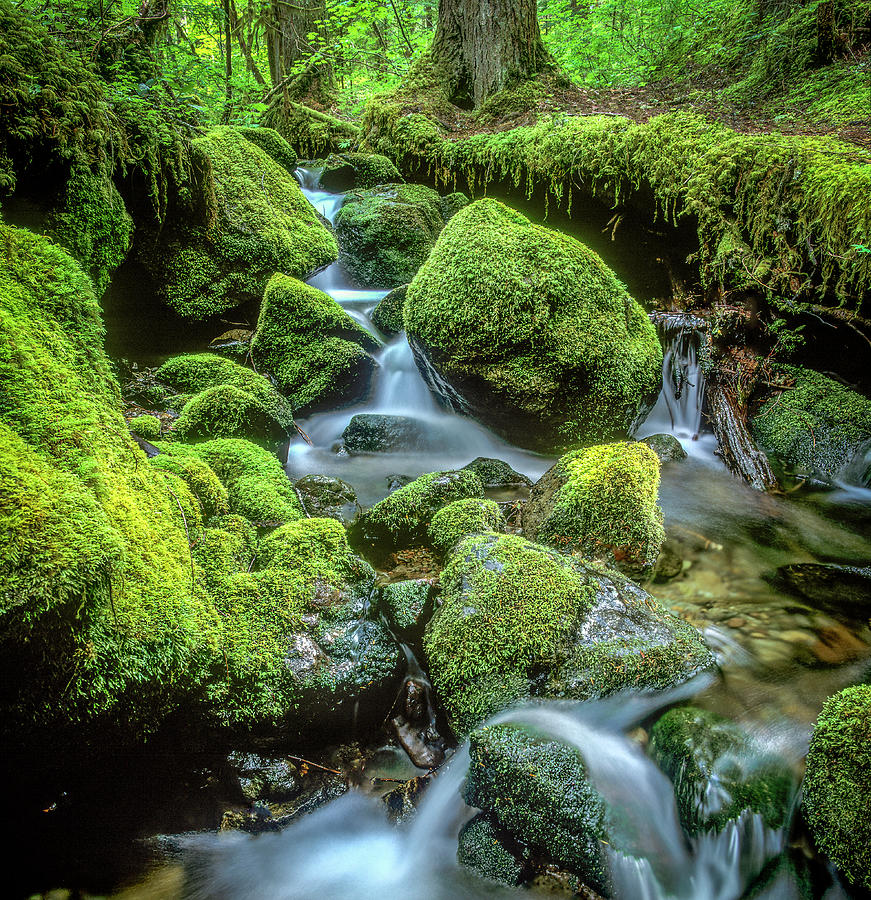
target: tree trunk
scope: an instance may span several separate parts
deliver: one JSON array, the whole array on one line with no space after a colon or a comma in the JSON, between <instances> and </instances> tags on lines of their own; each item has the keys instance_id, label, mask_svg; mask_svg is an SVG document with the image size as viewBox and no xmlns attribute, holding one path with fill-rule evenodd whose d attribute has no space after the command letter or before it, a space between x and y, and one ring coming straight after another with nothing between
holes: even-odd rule
<instances>
[{"instance_id":1,"label":"tree trunk","mask_svg":"<svg viewBox=\"0 0 871 900\"><path fill-rule=\"evenodd\" d=\"M431 58L445 81L451 101L464 108L477 108L492 94L514 82L528 78L553 65L542 43L535 0L440 0L436 33L430 51Z\"/></svg>"},{"instance_id":2,"label":"tree trunk","mask_svg":"<svg viewBox=\"0 0 871 900\"><path fill-rule=\"evenodd\" d=\"M222 120L226 125L230 120L232 101L232 23L230 6L231 0L224 0L223 6L224 30L225 74L225 103Z\"/></svg>"},{"instance_id":3,"label":"tree trunk","mask_svg":"<svg viewBox=\"0 0 871 900\"><path fill-rule=\"evenodd\" d=\"M834 0L826 0L817 9L817 62L822 65L828 64L834 60L836 37Z\"/></svg>"},{"instance_id":4,"label":"tree trunk","mask_svg":"<svg viewBox=\"0 0 871 900\"><path fill-rule=\"evenodd\" d=\"M293 4L280 0L271 0L267 31L267 48L271 79L274 86L279 84L290 74L298 63L309 58L313 50L307 37L310 33L320 31L323 27L322 22L326 15L325 0L294 0ZM329 79L331 75L330 68L326 63L318 67L322 69L321 78Z\"/></svg>"}]
</instances>

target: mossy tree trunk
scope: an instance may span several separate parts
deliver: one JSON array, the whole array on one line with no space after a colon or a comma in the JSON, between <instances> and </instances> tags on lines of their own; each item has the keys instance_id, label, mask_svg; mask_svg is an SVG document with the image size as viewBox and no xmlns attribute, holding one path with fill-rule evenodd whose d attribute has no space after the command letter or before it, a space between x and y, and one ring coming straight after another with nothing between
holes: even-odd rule
<instances>
[{"instance_id":1,"label":"mossy tree trunk","mask_svg":"<svg viewBox=\"0 0 871 900\"><path fill-rule=\"evenodd\" d=\"M445 79L452 102L464 108L477 108L492 94L514 82L532 77L553 64L543 45L540 33L535 0L440 0L437 29L430 51L431 59Z\"/></svg>"},{"instance_id":2,"label":"mossy tree trunk","mask_svg":"<svg viewBox=\"0 0 871 900\"><path fill-rule=\"evenodd\" d=\"M314 52L308 36L313 33L319 33L323 30L326 13L325 0L294 0L293 4L282 0L271 0L266 31L268 59L271 79L274 86L281 84L287 77L293 75ZM319 79L328 85L332 78L331 66L326 61L317 65Z\"/></svg>"}]
</instances>

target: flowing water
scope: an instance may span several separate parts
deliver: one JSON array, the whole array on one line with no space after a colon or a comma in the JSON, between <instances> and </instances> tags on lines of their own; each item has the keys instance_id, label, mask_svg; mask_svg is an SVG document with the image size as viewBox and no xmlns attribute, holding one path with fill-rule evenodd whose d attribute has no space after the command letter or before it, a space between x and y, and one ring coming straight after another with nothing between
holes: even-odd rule
<instances>
[{"instance_id":1,"label":"flowing water","mask_svg":"<svg viewBox=\"0 0 871 900\"><path fill-rule=\"evenodd\" d=\"M544 704L499 714L494 721L518 723L579 750L595 787L621 815L625 855L607 851L616 897L626 900L739 900L767 865L779 858L782 864L753 896L766 900L804 899L791 867L804 865L800 854L789 853L790 829L772 830L749 812L720 832L688 841L679 825L672 785L642 750L644 731L657 711L685 698L739 721L799 774L812 725L826 697L857 678L871 655L871 631L781 592L771 577L779 565L813 561L867 562L871 553L871 492L845 482L841 489L783 498L758 494L730 476L721 463L703 417L704 379L699 364L699 323L682 315L658 320L665 351L662 395L637 434L674 433L688 453L687 460L663 466L660 500L669 537L666 549L678 576L649 588L667 606L702 629L721 666L721 677L695 682L665 696L623 696L596 703ZM289 900L293 898L407 898L510 897L523 892L480 881L456 863L457 830L474 813L463 803L461 790L470 758L463 744L435 776L414 818L398 826L389 824L377 799L353 790L274 835L200 834L181 840L181 860L123 896ZM553 461L511 446L479 424L444 407L427 388L403 333L383 343L371 395L352 406L317 414L299 423L312 442L293 441L286 468L293 480L311 472L335 475L351 483L365 506L387 494L387 477L460 467L479 455L500 458L535 480ZM425 424L428 449L407 453L349 455L341 447L341 436L352 415L361 412L408 416ZM337 262L309 279L376 336L370 313L386 292L355 285ZM333 220L343 197L317 190L317 171L301 169L297 173L306 196L326 219ZM834 900L847 896L823 866L816 869L813 897ZM409 650L409 676L429 684Z\"/></svg>"}]
</instances>

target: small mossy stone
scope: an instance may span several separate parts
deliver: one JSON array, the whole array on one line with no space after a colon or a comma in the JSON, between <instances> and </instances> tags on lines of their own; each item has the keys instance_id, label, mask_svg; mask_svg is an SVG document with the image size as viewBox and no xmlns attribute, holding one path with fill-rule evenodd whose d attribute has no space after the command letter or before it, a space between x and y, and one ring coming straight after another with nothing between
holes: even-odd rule
<instances>
[{"instance_id":1,"label":"small mossy stone","mask_svg":"<svg viewBox=\"0 0 871 900\"><path fill-rule=\"evenodd\" d=\"M248 392L228 384L222 384L207 388L194 396L186 403L180 416L173 425L173 431L182 441L195 442L221 437L243 437L258 443L269 445L285 439L287 432L261 402Z\"/></svg>"},{"instance_id":2,"label":"small mossy stone","mask_svg":"<svg viewBox=\"0 0 871 900\"><path fill-rule=\"evenodd\" d=\"M597 255L572 237L541 227L494 199L480 199L461 210L449 220L428 258L409 285L402 318L416 354L425 357L424 377L431 366L451 387L453 398L463 409L515 443L541 451L623 437L650 405L661 382L662 350L654 327L623 285Z\"/></svg>"},{"instance_id":3,"label":"small mossy stone","mask_svg":"<svg viewBox=\"0 0 871 900\"><path fill-rule=\"evenodd\" d=\"M871 742L871 685L865 684L843 690L827 700L815 725L807 760L803 791L803 809L816 843L832 860L851 885L871 891Z\"/></svg>"},{"instance_id":4,"label":"small mossy stone","mask_svg":"<svg viewBox=\"0 0 871 900\"><path fill-rule=\"evenodd\" d=\"M426 259L445 223L440 195L431 188L421 185L382 184L375 188L349 193L335 218L336 237L340 247L342 263L355 279L365 285L391 287L408 284Z\"/></svg>"},{"instance_id":5,"label":"small mossy stone","mask_svg":"<svg viewBox=\"0 0 871 900\"><path fill-rule=\"evenodd\" d=\"M403 310L408 284L393 289L377 305L371 315L372 321L379 330L390 337L404 330Z\"/></svg>"},{"instance_id":6,"label":"small mossy stone","mask_svg":"<svg viewBox=\"0 0 871 900\"><path fill-rule=\"evenodd\" d=\"M570 452L562 457L534 486L523 512L523 531L529 539L565 549L570 549L632 574L646 575L651 572L665 537L662 512L657 503L660 474L660 463L655 453L646 444L620 442Z\"/></svg>"},{"instance_id":7,"label":"small mossy stone","mask_svg":"<svg viewBox=\"0 0 871 900\"><path fill-rule=\"evenodd\" d=\"M482 813L463 825L459 833L457 857L459 864L473 871L483 878L510 885L517 885L520 881L523 870L523 865L500 840L499 834L491 819Z\"/></svg>"},{"instance_id":8,"label":"small mossy stone","mask_svg":"<svg viewBox=\"0 0 871 900\"><path fill-rule=\"evenodd\" d=\"M654 434L640 440L640 442L645 444L652 449L661 463L677 461L681 461L687 458L687 454L677 438L669 434Z\"/></svg>"},{"instance_id":9,"label":"small mossy stone","mask_svg":"<svg viewBox=\"0 0 871 900\"><path fill-rule=\"evenodd\" d=\"M480 478L485 488L506 488L531 487L532 481L526 476L513 470L507 462L493 458L479 457L462 468L475 472Z\"/></svg>"},{"instance_id":10,"label":"small mossy stone","mask_svg":"<svg viewBox=\"0 0 871 900\"><path fill-rule=\"evenodd\" d=\"M286 275L275 273L266 287L251 350L259 368L271 374L282 392L287 395L295 410L310 411L326 404L338 402L348 404L368 393L376 362L368 351L379 347L378 341L364 329L329 295Z\"/></svg>"},{"instance_id":11,"label":"small mossy stone","mask_svg":"<svg viewBox=\"0 0 871 900\"><path fill-rule=\"evenodd\" d=\"M783 372L793 381L793 385L765 403L753 419L751 425L753 434L761 448L778 459L794 473L829 480L834 479L871 440L871 400L820 373L807 369L783 367Z\"/></svg>"},{"instance_id":12,"label":"small mossy stone","mask_svg":"<svg viewBox=\"0 0 871 900\"><path fill-rule=\"evenodd\" d=\"M681 823L691 836L707 830L719 831L746 810L759 814L768 828L781 829L790 817L793 797L798 786L786 760L757 746L749 734L738 725L714 713L691 707L669 710L658 719L651 731L648 753L673 782Z\"/></svg>"},{"instance_id":13,"label":"small mossy stone","mask_svg":"<svg viewBox=\"0 0 871 900\"><path fill-rule=\"evenodd\" d=\"M411 451L425 449L427 445L427 427L422 420L404 416L367 413L358 413L353 416L341 436L347 450L354 453L387 453Z\"/></svg>"},{"instance_id":14,"label":"small mossy stone","mask_svg":"<svg viewBox=\"0 0 871 900\"><path fill-rule=\"evenodd\" d=\"M444 556L461 540L468 536L488 532L499 532L505 530L505 521L499 506L494 500L469 498L451 503L443 507L434 514L429 524L428 533L432 547Z\"/></svg>"},{"instance_id":15,"label":"small mossy stone","mask_svg":"<svg viewBox=\"0 0 871 900\"><path fill-rule=\"evenodd\" d=\"M229 385L244 391L256 398L284 430L293 428L293 410L290 404L265 377L233 360L209 353L201 353L173 357L160 366L155 373L155 378L170 385L182 394L196 394L208 388L224 385Z\"/></svg>"},{"instance_id":16,"label":"small mossy stone","mask_svg":"<svg viewBox=\"0 0 871 900\"><path fill-rule=\"evenodd\" d=\"M161 434L162 428L160 420L156 416L148 415L140 415L129 420L128 424L131 432L147 441L152 441L158 439Z\"/></svg>"},{"instance_id":17,"label":"small mossy stone","mask_svg":"<svg viewBox=\"0 0 871 900\"><path fill-rule=\"evenodd\" d=\"M325 161L320 177L320 185L325 191L340 193L355 189L367 189L381 184L400 183L405 180L391 160L379 154L351 152L340 154L332 154Z\"/></svg>"},{"instance_id":18,"label":"small mossy stone","mask_svg":"<svg viewBox=\"0 0 871 900\"><path fill-rule=\"evenodd\" d=\"M332 518L346 524L352 522L359 510L355 489L349 484L339 478L318 474L311 474L299 479L294 485L308 514L313 517Z\"/></svg>"},{"instance_id":19,"label":"small mossy stone","mask_svg":"<svg viewBox=\"0 0 871 900\"><path fill-rule=\"evenodd\" d=\"M379 588L378 609L384 616L394 633L402 639L416 641L421 637L425 624L432 612L433 585L431 581L423 579L416 579L390 583Z\"/></svg>"}]
</instances>

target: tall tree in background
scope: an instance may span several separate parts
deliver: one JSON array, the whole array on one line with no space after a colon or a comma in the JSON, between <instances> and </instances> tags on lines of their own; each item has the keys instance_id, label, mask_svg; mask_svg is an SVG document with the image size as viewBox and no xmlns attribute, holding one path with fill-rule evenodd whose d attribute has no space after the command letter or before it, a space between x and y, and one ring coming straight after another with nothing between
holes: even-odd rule
<instances>
[{"instance_id":1,"label":"tall tree in background","mask_svg":"<svg viewBox=\"0 0 871 900\"><path fill-rule=\"evenodd\" d=\"M446 85L450 99L457 105L466 108L477 108L490 95L516 81L527 79L554 66L544 47L540 33L535 0L440 0L436 32L430 51L430 58Z\"/></svg>"},{"instance_id":2,"label":"tall tree in background","mask_svg":"<svg viewBox=\"0 0 871 900\"><path fill-rule=\"evenodd\" d=\"M266 31L266 40L271 80L274 85L279 85L289 76L299 71L304 62L310 59L317 48L313 47L309 35L323 32L326 15L325 0L270 0ZM325 83L332 79L331 67L323 60L317 63L317 77Z\"/></svg>"}]
</instances>

